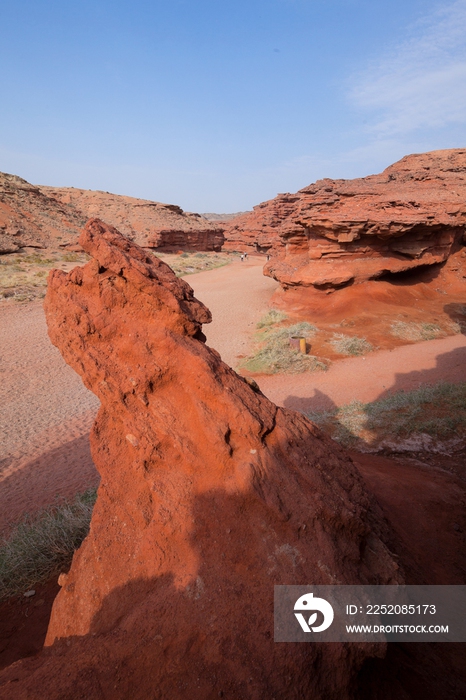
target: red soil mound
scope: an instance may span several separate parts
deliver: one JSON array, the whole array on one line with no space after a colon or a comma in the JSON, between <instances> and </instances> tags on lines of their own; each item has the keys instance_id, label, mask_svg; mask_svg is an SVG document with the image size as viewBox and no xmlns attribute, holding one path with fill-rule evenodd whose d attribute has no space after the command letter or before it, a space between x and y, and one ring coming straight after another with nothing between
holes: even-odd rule
<instances>
[{"instance_id":1,"label":"red soil mound","mask_svg":"<svg viewBox=\"0 0 466 700\"><path fill-rule=\"evenodd\" d=\"M275 406L220 360L219 355L204 344L201 326L210 320L210 312L193 297L192 289L166 266L96 219L88 223L79 242L94 259L67 275L57 270L51 274L46 303L50 337L102 403L90 438L93 458L102 478L89 536L75 557L55 603L43 654L5 671L11 697L62 699L82 695L88 698L184 698L187 692L198 700L223 696L255 698L287 697L354 698L354 681L365 659L385 654L383 645L330 645L280 644L273 643L273 584L391 583L402 580L397 566L382 541L387 536L380 513L370 498L350 457L301 415Z\"/></svg>"}]
</instances>

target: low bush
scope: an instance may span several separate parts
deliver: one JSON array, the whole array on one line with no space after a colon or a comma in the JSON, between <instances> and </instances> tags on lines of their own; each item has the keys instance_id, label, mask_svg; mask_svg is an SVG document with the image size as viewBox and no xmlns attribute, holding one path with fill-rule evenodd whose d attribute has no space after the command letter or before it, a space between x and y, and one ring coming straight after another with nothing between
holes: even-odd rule
<instances>
[{"instance_id":1,"label":"low bush","mask_svg":"<svg viewBox=\"0 0 466 700\"><path fill-rule=\"evenodd\" d=\"M257 328L259 329L268 327L286 320L287 318L287 314L283 312L273 309L271 309L257 324Z\"/></svg>"},{"instance_id":2,"label":"low bush","mask_svg":"<svg viewBox=\"0 0 466 700\"><path fill-rule=\"evenodd\" d=\"M395 321L391 326L390 333L395 336L407 340L415 342L434 339L442 335L442 329L438 324L430 323L421 323L411 322Z\"/></svg>"}]
</instances>

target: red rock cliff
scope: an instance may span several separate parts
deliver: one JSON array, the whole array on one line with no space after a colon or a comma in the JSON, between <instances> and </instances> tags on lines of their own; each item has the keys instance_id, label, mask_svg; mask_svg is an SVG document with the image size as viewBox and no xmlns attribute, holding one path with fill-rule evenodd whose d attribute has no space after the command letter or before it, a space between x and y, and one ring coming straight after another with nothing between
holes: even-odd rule
<instances>
[{"instance_id":1,"label":"red rock cliff","mask_svg":"<svg viewBox=\"0 0 466 700\"><path fill-rule=\"evenodd\" d=\"M353 180L320 180L294 194L283 194L254 208L253 212L228 224L226 232L227 246L240 249L241 245L274 254L264 273L277 279L284 289L292 287L310 287L333 290L340 287L443 262L465 242L466 220L466 149L455 149L408 156L388 168L381 174Z\"/></svg>"},{"instance_id":2,"label":"red rock cliff","mask_svg":"<svg viewBox=\"0 0 466 700\"><path fill-rule=\"evenodd\" d=\"M198 214L185 212L178 206L117 195L106 192L32 185L18 176L0 173L0 254L16 252L25 247L32 247L45 249L74 248L85 222L92 216L97 216L118 227L124 235L141 245L167 251L189 250L210 251L219 251L224 241L223 231L224 225L219 222L212 223Z\"/></svg>"},{"instance_id":3,"label":"red rock cliff","mask_svg":"<svg viewBox=\"0 0 466 700\"><path fill-rule=\"evenodd\" d=\"M192 289L165 265L96 219L89 222L79 241L93 259L83 268L51 273L45 306L51 340L102 403L91 436L92 455L102 478L89 535L76 555L53 608L45 649L40 659L15 669L16 686L30 698L122 698L254 698L316 698L341 700L354 697L355 678L365 658L384 653L383 645L274 644L273 637L273 584L393 583L400 580L398 569L382 541L383 524L349 456L300 414L277 407L222 362L219 354L204 344L201 325L210 321L210 312L193 297Z\"/></svg>"},{"instance_id":4,"label":"red rock cliff","mask_svg":"<svg viewBox=\"0 0 466 700\"><path fill-rule=\"evenodd\" d=\"M117 227L119 231L139 245L168 251L176 250L220 251L224 241L223 224L209 221L199 214L185 212L179 206L98 191L85 190L74 188L57 188L41 186L41 191L49 197L53 198L63 206L80 213L87 218L97 216L113 226Z\"/></svg>"}]
</instances>

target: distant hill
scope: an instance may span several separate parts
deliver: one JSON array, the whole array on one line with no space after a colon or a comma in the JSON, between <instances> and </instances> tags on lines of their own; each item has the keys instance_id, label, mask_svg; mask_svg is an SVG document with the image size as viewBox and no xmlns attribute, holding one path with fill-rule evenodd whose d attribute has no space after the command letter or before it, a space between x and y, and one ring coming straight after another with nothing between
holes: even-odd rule
<instances>
[{"instance_id":1,"label":"distant hill","mask_svg":"<svg viewBox=\"0 0 466 700\"><path fill-rule=\"evenodd\" d=\"M40 188L15 175L0 172L0 253L15 252L24 247L51 248L66 247L75 243L80 231L86 222L86 216L82 212L64 205L57 200L42 192Z\"/></svg>"},{"instance_id":2,"label":"distant hill","mask_svg":"<svg viewBox=\"0 0 466 700\"><path fill-rule=\"evenodd\" d=\"M223 227L219 224L210 222L199 214L185 212L178 206L112 194L107 192L33 185L16 175L0 173L0 254L15 252L26 247L48 249L75 248L80 233L88 218L97 217L114 226L129 238L143 246L166 250L190 249L199 250L220 250L223 243Z\"/></svg>"},{"instance_id":3,"label":"distant hill","mask_svg":"<svg viewBox=\"0 0 466 700\"><path fill-rule=\"evenodd\" d=\"M247 214L251 213L251 211L242 211L240 212L232 213L228 214L206 213L202 213L201 216L205 219L212 221L229 221L237 217Z\"/></svg>"}]
</instances>

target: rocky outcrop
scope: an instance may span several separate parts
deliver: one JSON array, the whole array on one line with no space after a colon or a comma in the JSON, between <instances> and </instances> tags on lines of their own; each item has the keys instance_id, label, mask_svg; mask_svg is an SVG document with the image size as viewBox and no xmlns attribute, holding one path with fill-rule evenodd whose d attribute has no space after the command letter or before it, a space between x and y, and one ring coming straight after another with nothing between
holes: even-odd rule
<instances>
[{"instance_id":1,"label":"rocky outcrop","mask_svg":"<svg viewBox=\"0 0 466 700\"><path fill-rule=\"evenodd\" d=\"M350 284L364 282L442 263L465 242L466 220L466 149L455 149L408 156L388 168L381 174L353 180L320 180L293 195L285 194L259 205L249 216L241 217L227 226L226 237L228 246L237 247L241 244L250 248L274 254L264 273L277 279L284 289L292 287L312 287L331 291Z\"/></svg>"},{"instance_id":2,"label":"rocky outcrop","mask_svg":"<svg viewBox=\"0 0 466 700\"><path fill-rule=\"evenodd\" d=\"M199 214L184 212L179 206L97 191L68 188L41 187L41 191L64 205L81 213L87 218L97 216L118 229L121 233L141 246L168 251L188 250L207 251L220 251L224 240L222 225L208 221Z\"/></svg>"},{"instance_id":3,"label":"rocky outcrop","mask_svg":"<svg viewBox=\"0 0 466 700\"><path fill-rule=\"evenodd\" d=\"M187 213L177 206L95 191L32 185L18 176L0 173L0 254L12 253L28 247L56 250L62 248L73 250L82 250L77 244L80 233L86 221L92 216L97 216L118 227L125 236L143 246L168 252L181 250L220 251L224 240L222 224L209 222L198 214Z\"/></svg>"},{"instance_id":4,"label":"rocky outcrop","mask_svg":"<svg viewBox=\"0 0 466 700\"><path fill-rule=\"evenodd\" d=\"M75 697L119 699L156 697L162 699L240 697L256 699L285 698L345 699L355 697L356 676L366 658L385 654L383 644L276 644L273 640L273 584L393 583L401 581L400 572L383 543L384 525L349 456L299 413L277 407L225 364L216 351L206 346L201 325L210 321L210 311L194 298L192 289L165 265L98 220L89 221L79 241L93 260L67 274L57 270L51 273L45 305L50 338L102 403L91 436L91 450L102 479L88 537L75 556L69 573L60 577L61 590L54 604L44 652L39 658L14 665L14 697L59 699Z\"/></svg>"},{"instance_id":5,"label":"rocky outcrop","mask_svg":"<svg viewBox=\"0 0 466 700\"><path fill-rule=\"evenodd\" d=\"M16 252L24 247L45 248L55 248L64 247L75 244L86 219L82 213L63 205L43 193L40 189L17 176L4 173L0 173L0 253Z\"/></svg>"}]
</instances>

